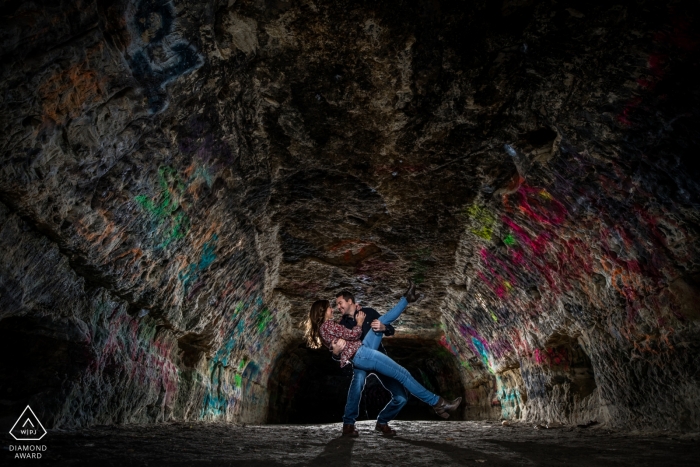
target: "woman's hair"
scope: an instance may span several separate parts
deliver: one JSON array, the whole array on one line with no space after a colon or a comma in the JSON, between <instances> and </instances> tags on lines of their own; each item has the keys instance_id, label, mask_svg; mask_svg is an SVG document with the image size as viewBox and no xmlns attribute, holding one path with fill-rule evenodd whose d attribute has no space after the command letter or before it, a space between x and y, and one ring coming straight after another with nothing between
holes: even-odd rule
<instances>
[{"instance_id":1,"label":"woman's hair","mask_svg":"<svg viewBox=\"0 0 700 467\"><path fill-rule=\"evenodd\" d=\"M322 342L319 331L320 327L324 321L325 317L325 313L330 304L329 300L317 300L312 305L309 313L309 317L306 326L305 336L307 341L307 345L312 348L317 348L321 346Z\"/></svg>"}]
</instances>

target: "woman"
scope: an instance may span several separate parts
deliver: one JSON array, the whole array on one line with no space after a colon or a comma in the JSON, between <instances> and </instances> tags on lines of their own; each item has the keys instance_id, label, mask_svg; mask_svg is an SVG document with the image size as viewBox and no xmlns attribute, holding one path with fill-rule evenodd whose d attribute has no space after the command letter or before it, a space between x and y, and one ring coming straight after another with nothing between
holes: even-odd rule
<instances>
[{"instance_id":1,"label":"woman","mask_svg":"<svg viewBox=\"0 0 700 467\"><path fill-rule=\"evenodd\" d=\"M365 315L361 310L356 316L357 325L351 330L333 321L333 310L328 300L318 300L312 304L310 311L307 336L310 346L317 347L322 343L327 347L331 347L332 343L340 339L346 340L346 344L341 353L340 366L344 366L351 361L356 367L366 371L376 372L398 380L410 392L419 399L432 406L437 414L445 419L449 417L448 411L455 411L461 402L461 396L449 403L439 396L430 392L417 382L406 369L399 365L386 355L376 350L380 344L383 333L369 331L363 341L359 340ZM403 296L398 304L387 313L378 319L383 325L390 324L397 319L408 303Z\"/></svg>"}]
</instances>

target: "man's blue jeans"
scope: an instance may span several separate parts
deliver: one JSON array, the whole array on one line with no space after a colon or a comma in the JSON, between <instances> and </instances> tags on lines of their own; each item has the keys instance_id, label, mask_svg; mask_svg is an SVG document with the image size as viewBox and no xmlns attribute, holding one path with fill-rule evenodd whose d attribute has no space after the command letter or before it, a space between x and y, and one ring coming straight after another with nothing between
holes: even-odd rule
<instances>
[{"instance_id":1,"label":"man's blue jeans","mask_svg":"<svg viewBox=\"0 0 700 467\"><path fill-rule=\"evenodd\" d=\"M392 378L379 374L375 373L383 386L391 393L392 397L391 401L386 405L378 415L377 422L385 424L394 419L408 401L408 394L402 384ZM359 407L361 395L364 388L368 372L358 368L354 368L352 381L351 381L343 418L343 423L346 424L354 425L359 415Z\"/></svg>"}]
</instances>

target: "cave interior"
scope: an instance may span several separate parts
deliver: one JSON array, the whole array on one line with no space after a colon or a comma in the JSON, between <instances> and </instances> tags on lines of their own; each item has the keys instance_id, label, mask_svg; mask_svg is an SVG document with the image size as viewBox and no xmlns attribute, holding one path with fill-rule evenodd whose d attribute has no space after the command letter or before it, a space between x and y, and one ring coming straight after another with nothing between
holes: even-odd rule
<instances>
[{"instance_id":1,"label":"cave interior","mask_svg":"<svg viewBox=\"0 0 700 467\"><path fill-rule=\"evenodd\" d=\"M34 0L0 2L0 144L0 377L0 418L10 423L29 404L48 429L74 430L93 426L198 421L243 424L339 424L352 371L338 368L327 349L309 349L302 338L310 303L348 289L363 303L384 313L400 298L410 278L426 297L407 309L386 341L387 352L429 390L465 400L452 419L575 425L597 424L617 430L700 430L700 86L700 36L693 2L546 0L404 0L393 2L326 0ZM375 377L369 377L361 401L361 419L373 420L390 397ZM429 407L412 397L398 420L438 420Z\"/></svg>"}]
</instances>

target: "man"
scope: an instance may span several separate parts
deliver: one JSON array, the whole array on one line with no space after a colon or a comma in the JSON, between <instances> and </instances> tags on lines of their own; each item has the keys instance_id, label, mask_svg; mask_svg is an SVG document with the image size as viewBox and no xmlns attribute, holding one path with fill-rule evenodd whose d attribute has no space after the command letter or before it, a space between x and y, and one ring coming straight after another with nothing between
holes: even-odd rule
<instances>
[{"instance_id":1,"label":"man","mask_svg":"<svg viewBox=\"0 0 700 467\"><path fill-rule=\"evenodd\" d=\"M342 291L336 295L336 303L343 316L339 322L350 330L357 325L355 317L359 311L365 312L366 316L362 328L361 341L371 329L376 332L383 332L385 336L394 335L395 331L392 325L383 325L378 319L380 314L374 309L357 305L353 294L347 291ZM392 399L382 410L378 415L375 430L386 436L394 436L397 432L389 427L388 422L395 418L408 401L408 394L403 385L396 380L387 376L374 373L384 388L391 393ZM367 372L357 368L353 368L353 376L349 389L343 419L343 436L350 437L356 437L360 434L355 428L355 422L359 414L360 397L366 382ZM333 346L333 358L336 359L346 344L341 338ZM405 295L409 303L416 301L415 286L411 283ZM381 343L378 350L386 354L384 347Z\"/></svg>"}]
</instances>

